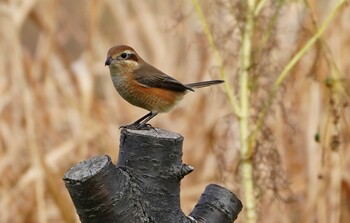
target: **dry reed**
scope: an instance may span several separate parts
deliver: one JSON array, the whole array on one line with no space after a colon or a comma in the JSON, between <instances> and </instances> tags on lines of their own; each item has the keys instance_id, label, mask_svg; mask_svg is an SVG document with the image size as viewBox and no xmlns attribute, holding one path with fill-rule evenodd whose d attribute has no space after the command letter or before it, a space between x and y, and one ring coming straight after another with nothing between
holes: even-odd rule
<instances>
[{"instance_id":1,"label":"dry reed","mask_svg":"<svg viewBox=\"0 0 350 223\"><path fill-rule=\"evenodd\" d=\"M136 1L92 0L58 1L28 0L24 1L8 0L0 3L0 223L41 222L78 222L74 207L64 186L62 176L68 168L78 162L94 155L109 154L116 161L119 136L118 126L134 121L147 112L127 104L114 90L104 61L107 50L115 44L130 44L149 62L184 83L222 77L228 81L226 86L200 90L187 95L184 101L170 113L157 116L151 123L156 126L180 133L184 136L184 162L194 166L196 170L182 181L182 209L187 213L192 209L205 185L211 182L220 183L236 192L239 197L243 196L238 168L240 161L239 124L232 112L238 114L235 99L226 96L225 89L237 96L239 86L238 75L240 67L240 33L244 24L243 6L237 1L213 0L199 1L214 43L209 42L191 1ZM346 170L350 168L350 78L349 45L350 31L348 23L350 14L347 7L337 12L328 30L290 71L287 78L277 92L257 139L256 152L253 158L254 166L255 197L257 201L258 222L322 222L333 223L350 221L350 175ZM280 71L319 29L325 18L338 1L334 0L319 4L315 1L270 1L260 0L255 11L257 27L253 36L253 62L248 70L252 125ZM241 214L237 222L245 222Z\"/></svg>"}]
</instances>

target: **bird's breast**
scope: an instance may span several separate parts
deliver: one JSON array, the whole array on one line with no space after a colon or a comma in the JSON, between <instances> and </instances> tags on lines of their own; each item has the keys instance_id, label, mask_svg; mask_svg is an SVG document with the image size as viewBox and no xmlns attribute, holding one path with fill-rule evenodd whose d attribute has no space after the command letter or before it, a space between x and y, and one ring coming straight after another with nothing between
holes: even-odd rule
<instances>
[{"instance_id":1,"label":"bird's breast","mask_svg":"<svg viewBox=\"0 0 350 223\"><path fill-rule=\"evenodd\" d=\"M184 96L185 92L180 92L159 88L152 88L141 85L134 81L131 75L117 75L111 77L115 88L120 95L127 101L132 104L150 111L161 113L166 112L173 108Z\"/></svg>"}]
</instances>

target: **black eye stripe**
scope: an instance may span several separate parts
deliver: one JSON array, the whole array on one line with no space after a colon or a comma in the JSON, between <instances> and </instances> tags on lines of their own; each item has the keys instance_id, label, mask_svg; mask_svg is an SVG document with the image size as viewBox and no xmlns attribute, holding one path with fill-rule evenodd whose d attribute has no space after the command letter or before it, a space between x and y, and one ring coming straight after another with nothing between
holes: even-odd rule
<instances>
[{"instance_id":1,"label":"black eye stripe","mask_svg":"<svg viewBox=\"0 0 350 223\"><path fill-rule=\"evenodd\" d=\"M129 56L129 60L132 60L137 62L138 60L138 58L136 54L130 54Z\"/></svg>"},{"instance_id":2,"label":"black eye stripe","mask_svg":"<svg viewBox=\"0 0 350 223\"><path fill-rule=\"evenodd\" d=\"M122 60L129 60L138 61L138 58L136 54L132 53L131 53L124 52L120 54L119 58Z\"/></svg>"}]
</instances>

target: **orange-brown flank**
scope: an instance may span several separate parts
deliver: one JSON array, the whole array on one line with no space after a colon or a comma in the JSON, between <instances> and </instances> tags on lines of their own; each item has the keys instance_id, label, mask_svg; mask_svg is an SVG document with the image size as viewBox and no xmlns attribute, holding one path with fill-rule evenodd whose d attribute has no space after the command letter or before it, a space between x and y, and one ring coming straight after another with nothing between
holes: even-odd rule
<instances>
[{"instance_id":1,"label":"orange-brown flank","mask_svg":"<svg viewBox=\"0 0 350 223\"><path fill-rule=\"evenodd\" d=\"M186 91L182 92L172 91L168 89L146 87L139 84L134 80L132 79L131 75L127 75L122 77L112 77L113 81L117 81L119 82L115 87L118 92L125 100L134 105L145 109L151 111L161 113L169 111L173 107L182 99L186 92Z\"/></svg>"}]
</instances>

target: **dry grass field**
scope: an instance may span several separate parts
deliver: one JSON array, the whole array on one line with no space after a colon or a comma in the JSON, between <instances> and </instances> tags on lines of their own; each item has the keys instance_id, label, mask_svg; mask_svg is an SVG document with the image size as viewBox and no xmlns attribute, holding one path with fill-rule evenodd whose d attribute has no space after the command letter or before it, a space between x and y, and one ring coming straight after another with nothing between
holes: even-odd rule
<instances>
[{"instance_id":1,"label":"dry grass field","mask_svg":"<svg viewBox=\"0 0 350 223\"><path fill-rule=\"evenodd\" d=\"M232 190L242 200L244 208L236 222L255 222L248 217L246 201L250 182L254 191L251 195L256 203L257 223L343 223L350 222L350 19L349 3L341 0L256 1L251 22L252 26L251 36L244 36L248 26L246 1L210 0L199 1L200 9L195 0L163 1L108 0L0 0L0 223L45 223L80 222L62 179L65 172L78 162L96 155L107 154L117 161L119 141L119 126L132 122L148 112L129 104L118 95L111 82L108 68L104 66L107 50L116 44L129 44L149 63L184 83L224 78L227 84L197 90L186 95L185 99L169 113L159 115L151 121L151 125L184 135L184 162L196 169L181 182L181 201L184 212L189 214L207 184L218 183ZM245 164L253 166L252 181L241 176ZM244 144L251 151L246 160L242 158ZM249 61L244 69L242 52L248 52ZM252 137L249 145L244 143L244 134ZM243 48L247 42L251 49Z\"/></svg>"}]
</instances>

